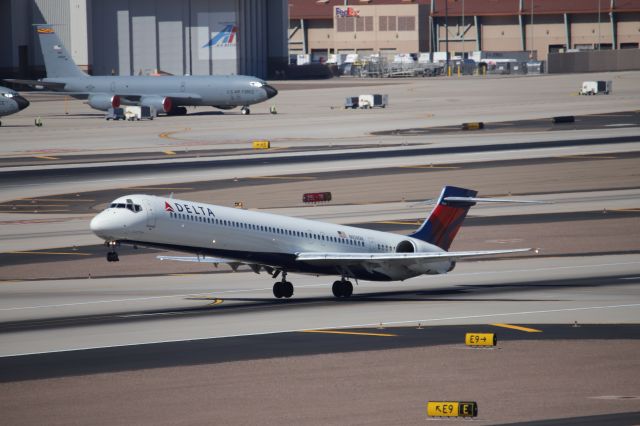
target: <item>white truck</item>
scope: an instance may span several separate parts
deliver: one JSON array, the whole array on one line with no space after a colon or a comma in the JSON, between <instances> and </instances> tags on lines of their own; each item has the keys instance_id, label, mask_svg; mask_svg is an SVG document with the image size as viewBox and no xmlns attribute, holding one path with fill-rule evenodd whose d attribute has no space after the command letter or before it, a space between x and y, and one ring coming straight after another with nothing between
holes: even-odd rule
<instances>
[{"instance_id":1,"label":"white truck","mask_svg":"<svg viewBox=\"0 0 640 426\"><path fill-rule=\"evenodd\" d=\"M125 119L129 121L138 121L143 119L147 119L152 120L156 116L156 112L154 108L147 106L126 106L124 111Z\"/></svg>"},{"instance_id":2,"label":"white truck","mask_svg":"<svg viewBox=\"0 0 640 426\"><path fill-rule=\"evenodd\" d=\"M365 95L359 95L358 100L358 104L359 108L364 109L374 108L376 107L385 108L388 104L388 95L374 94L369 94Z\"/></svg>"},{"instance_id":3,"label":"white truck","mask_svg":"<svg viewBox=\"0 0 640 426\"><path fill-rule=\"evenodd\" d=\"M611 93L612 87L612 81L605 81L602 80L598 81L584 81L578 95L594 95L603 93L607 95Z\"/></svg>"}]
</instances>

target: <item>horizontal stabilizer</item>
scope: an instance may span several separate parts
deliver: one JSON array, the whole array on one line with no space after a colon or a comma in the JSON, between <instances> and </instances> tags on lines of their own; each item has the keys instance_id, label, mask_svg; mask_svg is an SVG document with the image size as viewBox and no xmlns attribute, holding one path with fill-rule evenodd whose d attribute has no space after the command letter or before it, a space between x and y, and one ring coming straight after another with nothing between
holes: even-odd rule
<instances>
[{"instance_id":1,"label":"horizontal stabilizer","mask_svg":"<svg viewBox=\"0 0 640 426\"><path fill-rule=\"evenodd\" d=\"M550 202L531 200L515 200L511 199L489 198L467 197L456 197L453 196L449 197L445 197L442 201L449 202L463 202L472 203L483 202L506 203L512 203L535 204L550 204Z\"/></svg>"}]
</instances>

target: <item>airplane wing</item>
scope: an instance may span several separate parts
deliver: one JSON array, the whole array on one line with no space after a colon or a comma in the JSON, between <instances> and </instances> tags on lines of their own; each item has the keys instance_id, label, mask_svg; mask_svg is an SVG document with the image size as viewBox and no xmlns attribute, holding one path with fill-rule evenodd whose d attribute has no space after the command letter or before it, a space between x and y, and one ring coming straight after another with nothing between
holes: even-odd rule
<instances>
[{"instance_id":1,"label":"airplane wing","mask_svg":"<svg viewBox=\"0 0 640 426\"><path fill-rule=\"evenodd\" d=\"M324 265L328 264L349 265L353 265L365 263L372 264L403 265L408 265L417 262L425 262L443 260L456 260L461 258L472 257L497 255L526 252L531 251L531 248L524 248L520 249L499 250L481 251L442 252L414 253L299 253L295 260L311 264Z\"/></svg>"},{"instance_id":2,"label":"airplane wing","mask_svg":"<svg viewBox=\"0 0 640 426\"><path fill-rule=\"evenodd\" d=\"M165 260L186 262L207 263L215 264L216 268L219 264L226 264L230 266L235 273L240 265L248 265L255 273L259 274L262 269L272 275L275 269L273 267L266 265L256 264L243 262L231 259L200 256L172 256L160 255L155 257L160 260Z\"/></svg>"},{"instance_id":3,"label":"airplane wing","mask_svg":"<svg viewBox=\"0 0 640 426\"><path fill-rule=\"evenodd\" d=\"M3 81L29 86L37 88L46 88L52 90L63 90L67 83L53 82L46 82L35 80L13 79L3 79Z\"/></svg>"},{"instance_id":4,"label":"airplane wing","mask_svg":"<svg viewBox=\"0 0 640 426\"><path fill-rule=\"evenodd\" d=\"M137 102L144 96L154 96L167 97L172 99L172 101L179 103L185 101L201 101L202 97L197 94L179 92L181 93L160 93L151 95L147 94L146 95L138 94L121 94L116 92L115 95L119 96L122 99Z\"/></svg>"}]
</instances>

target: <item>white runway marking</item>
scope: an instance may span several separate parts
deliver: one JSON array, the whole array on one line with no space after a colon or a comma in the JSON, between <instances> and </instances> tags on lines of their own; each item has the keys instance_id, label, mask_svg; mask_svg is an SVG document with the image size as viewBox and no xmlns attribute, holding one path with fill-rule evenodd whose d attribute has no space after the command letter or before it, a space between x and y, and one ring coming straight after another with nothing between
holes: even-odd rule
<instances>
[{"instance_id":1,"label":"white runway marking","mask_svg":"<svg viewBox=\"0 0 640 426\"><path fill-rule=\"evenodd\" d=\"M60 353L83 350L126 347L167 343L177 343L215 339L220 339L238 337L263 336L267 335L299 332L311 330L363 328L375 327L380 326L380 322L373 323L342 325L331 325L308 327L297 329L267 331L265 332L203 337L186 339L162 340L157 341L132 343L117 345L98 346L82 347L50 351L0 355L0 358L55 353ZM384 325L395 325L424 323L453 320L499 317L514 315L525 315L549 313L607 309L634 308L640 307L640 303L636 304L612 305L571 308L566 308L546 310L513 312L505 313L494 313L464 316L421 319L403 321L387 322L381 323Z\"/></svg>"}]
</instances>

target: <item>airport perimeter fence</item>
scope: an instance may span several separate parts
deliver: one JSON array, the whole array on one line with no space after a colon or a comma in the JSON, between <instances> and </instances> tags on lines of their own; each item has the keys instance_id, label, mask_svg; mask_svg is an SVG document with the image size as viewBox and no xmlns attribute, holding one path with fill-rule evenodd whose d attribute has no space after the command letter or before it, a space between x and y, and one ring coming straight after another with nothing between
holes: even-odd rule
<instances>
[{"instance_id":1,"label":"airport perimeter fence","mask_svg":"<svg viewBox=\"0 0 640 426\"><path fill-rule=\"evenodd\" d=\"M549 53L548 59L549 67L549 73L567 73L590 72L622 71L635 70L640 70L640 49L621 49L617 50L601 50L574 52L556 53Z\"/></svg>"},{"instance_id":2,"label":"airport perimeter fence","mask_svg":"<svg viewBox=\"0 0 640 426\"><path fill-rule=\"evenodd\" d=\"M456 60L451 61L448 70L445 63L439 62L393 62L383 58L374 60L364 60L352 63L345 63L340 66L338 74L346 76L382 78L425 77L448 75L513 75L540 74L544 72L544 61L520 62L477 62L469 60L462 61Z\"/></svg>"}]
</instances>

